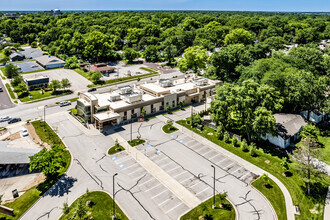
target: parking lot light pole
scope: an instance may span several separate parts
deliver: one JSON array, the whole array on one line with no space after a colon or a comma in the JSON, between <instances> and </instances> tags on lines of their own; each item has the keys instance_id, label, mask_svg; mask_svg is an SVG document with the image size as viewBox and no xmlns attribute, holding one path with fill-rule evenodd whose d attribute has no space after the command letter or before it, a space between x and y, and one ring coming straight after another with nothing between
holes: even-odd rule
<instances>
[{"instance_id":1,"label":"parking lot light pole","mask_svg":"<svg viewBox=\"0 0 330 220\"><path fill-rule=\"evenodd\" d=\"M119 175L117 174L119 173L115 173L113 176L113 214L112 219L115 220L116 219L115 210L115 176Z\"/></svg>"},{"instance_id":2,"label":"parking lot light pole","mask_svg":"<svg viewBox=\"0 0 330 220\"><path fill-rule=\"evenodd\" d=\"M210 166L212 167L214 172L213 177L213 203L212 207L214 210L216 206L215 205L215 166L213 165Z\"/></svg>"}]
</instances>

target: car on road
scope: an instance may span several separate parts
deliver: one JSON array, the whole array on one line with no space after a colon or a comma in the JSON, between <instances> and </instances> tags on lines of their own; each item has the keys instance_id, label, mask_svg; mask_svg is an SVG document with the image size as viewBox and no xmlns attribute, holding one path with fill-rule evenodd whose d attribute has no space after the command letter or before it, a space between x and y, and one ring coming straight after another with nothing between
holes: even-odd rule
<instances>
[{"instance_id":1,"label":"car on road","mask_svg":"<svg viewBox=\"0 0 330 220\"><path fill-rule=\"evenodd\" d=\"M21 118L12 118L8 120L8 124L9 124L15 123L21 121Z\"/></svg>"},{"instance_id":2,"label":"car on road","mask_svg":"<svg viewBox=\"0 0 330 220\"><path fill-rule=\"evenodd\" d=\"M28 129L23 129L21 132L22 136L25 137L23 136L28 136L29 134L27 130Z\"/></svg>"},{"instance_id":3,"label":"car on road","mask_svg":"<svg viewBox=\"0 0 330 220\"><path fill-rule=\"evenodd\" d=\"M67 105L71 105L71 102L69 101L63 101L59 103L60 107L67 106Z\"/></svg>"},{"instance_id":4,"label":"car on road","mask_svg":"<svg viewBox=\"0 0 330 220\"><path fill-rule=\"evenodd\" d=\"M3 92L3 90L1 86L0 88L0 92Z\"/></svg>"},{"instance_id":5,"label":"car on road","mask_svg":"<svg viewBox=\"0 0 330 220\"><path fill-rule=\"evenodd\" d=\"M0 122L4 122L9 120L12 119L8 116L4 116L6 117L1 117L0 120Z\"/></svg>"},{"instance_id":6,"label":"car on road","mask_svg":"<svg viewBox=\"0 0 330 220\"><path fill-rule=\"evenodd\" d=\"M92 88L88 89L88 92L91 92L96 91L96 88Z\"/></svg>"}]
</instances>

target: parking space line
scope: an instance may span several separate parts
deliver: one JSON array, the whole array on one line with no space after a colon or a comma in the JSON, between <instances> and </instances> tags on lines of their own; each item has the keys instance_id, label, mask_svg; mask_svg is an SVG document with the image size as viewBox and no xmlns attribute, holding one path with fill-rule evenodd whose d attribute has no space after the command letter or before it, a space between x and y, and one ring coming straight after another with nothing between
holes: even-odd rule
<instances>
[{"instance_id":1,"label":"parking space line","mask_svg":"<svg viewBox=\"0 0 330 220\"><path fill-rule=\"evenodd\" d=\"M189 187L192 188L197 185L201 183L201 181L199 181L197 182L191 186Z\"/></svg>"},{"instance_id":2,"label":"parking space line","mask_svg":"<svg viewBox=\"0 0 330 220\"><path fill-rule=\"evenodd\" d=\"M174 207L170 209L166 212L164 213L167 214L172 211L184 203L180 202L179 204Z\"/></svg>"},{"instance_id":3,"label":"parking space line","mask_svg":"<svg viewBox=\"0 0 330 220\"><path fill-rule=\"evenodd\" d=\"M208 187L203 190L197 193L196 196L209 189L209 187Z\"/></svg>"},{"instance_id":4,"label":"parking space line","mask_svg":"<svg viewBox=\"0 0 330 220\"><path fill-rule=\"evenodd\" d=\"M166 203L167 202L173 198L169 198L165 200L158 204L158 206L160 206Z\"/></svg>"},{"instance_id":5,"label":"parking space line","mask_svg":"<svg viewBox=\"0 0 330 220\"><path fill-rule=\"evenodd\" d=\"M216 163L218 165L227 159L226 157L220 161Z\"/></svg>"},{"instance_id":6,"label":"parking space line","mask_svg":"<svg viewBox=\"0 0 330 220\"><path fill-rule=\"evenodd\" d=\"M146 190L145 192L147 192L161 185L159 182L158 184Z\"/></svg>"},{"instance_id":7,"label":"parking space line","mask_svg":"<svg viewBox=\"0 0 330 220\"><path fill-rule=\"evenodd\" d=\"M241 178L238 178L242 180L250 174L250 172L247 172L247 173L240 177Z\"/></svg>"},{"instance_id":8,"label":"parking space line","mask_svg":"<svg viewBox=\"0 0 330 220\"><path fill-rule=\"evenodd\" d=\"M156 180L152 178L148 180L140 185L140 187L141 187L151 181Z\"/></svg>"},{"instance_id":9,"label":"parking space line","mask_svg":"<svg viewBox=\"0 0 330 220\"><path fill-rule=\"evenodd\" d=\"M167 166L175 162L171 161L170 163L166 164L164 165L166 166L158 166L163 169Z\"/></svg>"},{"instance_id":10,"label":"parking space line","mask_svg":"<svg viewBox=\"0 0 330 220\"><path fill-rule=\"evenodd\" d=\"M115 163L118 164L129 160L132 159L130 156L127 156L116 160Z\"/></svg>"},{"instance_id":11,"label":"parking space line","mask_svg":"<svg viewBox=\"0 0 330 220\"><path fill-rule=\"evenodd\" d=\"M165 190L152 197L152 199L156 198L157 197L165 192L169 192L168 191L166 188Z\"/></svg>"},{"instance_id":12,"label":"parking space line","mask_svg":"<svg viewBox=\"0 0 330 220\"><path fill-rule=\"evenodd\" d=\"M140 167L139 168L134 170L134 171L127 174L128 176L137 172L137 171L144 170L144 168Z\"/></svg>"},{"instance_id":13,"label":"parking space line","mask_svg":"<svg viewBox=\"0 0 330 220\"><path fill-rule=\"evenodd\" d=\"M232 175L236 172L240 170L242 167L239 167L239 168L232 172L231 173Z\"/></svg>"},{"instance_id":14,"label":"parking space line","mask_svg":"<svg viewBox=\"0 0 330 220\"><path fill-rule=\"evenodd\" d=\"M164 158L158 161L154 161L156 162L160 162L166 159L168 159L168 157L164 157Z\"/></svg>"},{"instance_id":15,"label":"parking space line","mask_svg":"<svg viewBox=\"0 0 330 220\"><path fill-rule=\"evenodd\" d=\"M127 167L122 170L124 170L128 169L134 166L139 166L139 164L137 163L133 163L132 165L128 166Z\"/></svg>"},{"instance_id":16,"label":"parking space line","mask_svg":"<svg viewBox=\"0 0 330 220\"><path fill-rule=\"evenodd\" d=\"M182 167L177 166L168 171L166 172L168 173L176 169L180 168Z\"/></svg>"},{"instance_id":17,"label":"parking space line","mask_svg":"<svg viewBox=\"0 0 330 220\"><path fill-rule=\"evenodd\" d=\"M211 160L218 156L218 154L216 154L210 158L208 159Z\"/></svg>"},{"instance_id":18,"label":"parking space line","mask_svg":"<svg viewBox=\"0 0 330 220\"><path fill-rule=\"evenodd\" d=\"M209 153L213 151L211 150L207 151L206 152L206 153L200 155L204 156Z\"/></svg>"},{"instance_id":19,"label":"parking space line","mask_svg":"<svg viewBox=\"0 0 330 220\"><path fill-rule=\"evenodd\" d=\"M228 168L234 164L236 163L234 162L233 162L222 169L227 170L227 168Z\"/></svg>"},{"instance_id":20,"label":"parking space line","mask_svg":"<svg viewBox=\"0 0 330 220\"><path fill-rule=\"evenodd\" d=\"M175 178L183 174L187 173L187 171L185 171L183 172L178 174L172 177Z\"/></svg>"},{"instance_id":21,"label":"parking space line","mask_svg":"<svg viewBox=\"0 0 330 220\"><path fill-rule=\"evenodd\" d=\"M178 182L181 184L186 181L191 179L191 177L188 178L183 181Z\"/></svg>"}]
</instances>

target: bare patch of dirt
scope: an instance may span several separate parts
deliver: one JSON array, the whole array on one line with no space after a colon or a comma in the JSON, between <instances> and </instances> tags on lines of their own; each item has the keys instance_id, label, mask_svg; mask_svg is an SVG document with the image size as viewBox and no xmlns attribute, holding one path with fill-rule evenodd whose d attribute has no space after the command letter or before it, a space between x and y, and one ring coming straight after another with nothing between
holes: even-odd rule
<instances>
[{"instance_id":1,"label":"bare patch of dirt","mask_svg":"<svg viewBox=\"0 0 330 220\"><path fill-rule=\"evenodd\" d=\"M40 173L34 180L31 184L28 185L23 188L23 191L25 191L45 181L46 179L46 178L43 173Z\"/></svg>"},{"instance_id":2,"label":"bare patch of dirt","mask_svg":"<svg viewBox=\"0 0 330 220\"><path fill-rule=\"evenodd\" d=\"M43 142L42 141L36 133L36 132L32 124L27 124L26 127L28 131L30 136L35 143L40 145L42 147L48 149L50 149L50 147L47 143Z\"/></svg>"},{"instance_id":3,"label":"bare patch of dirt","mask_svg":"<svg viewBox=\"0 0 330 220\"><path fill-rule=\"evenodd\" d=\"M21 137L20 132L17 132L13 134L2 140L5 141L11 141L17 139Z\"/></svg>"}]
</instances>

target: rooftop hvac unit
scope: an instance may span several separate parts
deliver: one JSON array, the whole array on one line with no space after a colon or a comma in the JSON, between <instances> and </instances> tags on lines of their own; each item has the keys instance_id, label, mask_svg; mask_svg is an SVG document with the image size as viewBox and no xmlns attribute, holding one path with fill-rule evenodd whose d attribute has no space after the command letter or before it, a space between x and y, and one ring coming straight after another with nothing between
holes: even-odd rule
<instances>
[{"instance_id":1,"label":"rooftop hvac unit","mask_svg":"<svg viewBox=\"0 0 330 220\"><path fill-rule=\"evenodd\" d=\"M163 79L159 80L159 85L163 87L169 87L173 86L173 80L171 79Z\"/></svg>"},{"instance_id":2,"label":"rooftop hvac unit","mask_svg":"<svg viewBox=\"0 0 330 220\"><path fill-rule=\"evenodd\" d=\"M120 95L118 94L112 94L111 96L110 94L110 99L108 99L112 102L120 100Z\"/></svg>"},{"instance_id":3,"label":"rooftop hvac unit","mask_svg":"<svg viewBox=\"0 0 330 220\"><path fill-rule=\"evenodd\" d=\"M122 86L124 87L119 87L119 93L122 95L131 93L133 91L131 86Z\"/></svg>"}]
</instances>

